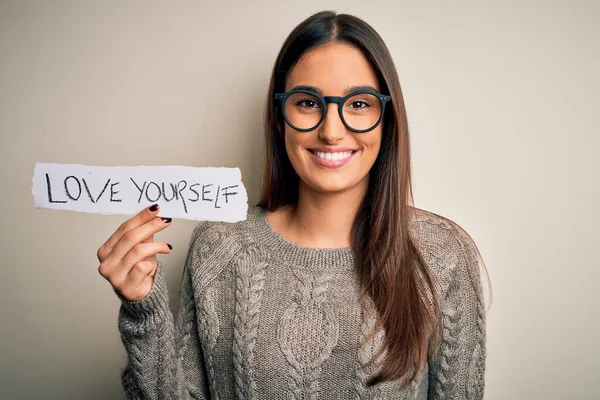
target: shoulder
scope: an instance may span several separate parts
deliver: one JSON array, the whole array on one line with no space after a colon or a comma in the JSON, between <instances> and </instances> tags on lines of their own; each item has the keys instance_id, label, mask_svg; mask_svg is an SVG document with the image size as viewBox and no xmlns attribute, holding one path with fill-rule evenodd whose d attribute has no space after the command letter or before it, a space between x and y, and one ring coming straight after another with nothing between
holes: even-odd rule
<instances>
[{"instance_id":1,"label":"shoulder","mask_svg":"<svg viewBox=\"0 0 600 400\"><path fill-rule=\"evenodd\" d=\"M225 248L230 250L243 248L247 247L253 243L252 232L255 230L263 211L260 207L248 207L247 219L235 223L216 221L202 221L197 224L192 233L190 241L190 252L205 259L213 254L218 253Z\"/></svg>"},{"instance_id":2,"label":"shoulder","mask_svg":"<svg viewBox=\"0 0 600 400\"><path fill-rule=\"evenodd\" d=\"M462 252L476 246L471 236L456 222L448 218L423 209L413 208L414 216L410 224L410 232L413 239L421 251L431 252L433 256L444 259L455 257Z\"/></svg>"},{"instance_id":3,"label":"shoulder","mask_svg":"<svg viewBox=\"0 0 600 400\"><path fill-rule=\"evenodd\" d=\"M482 258L474 239L456 222L446 217L422 209L414 208L414 216L410 225L410 232L414 243L437 280L441 282L441 286L448 286L453 283L465 284L481 295L481 273L484 266Z\"/></svg>"}]
</instances>

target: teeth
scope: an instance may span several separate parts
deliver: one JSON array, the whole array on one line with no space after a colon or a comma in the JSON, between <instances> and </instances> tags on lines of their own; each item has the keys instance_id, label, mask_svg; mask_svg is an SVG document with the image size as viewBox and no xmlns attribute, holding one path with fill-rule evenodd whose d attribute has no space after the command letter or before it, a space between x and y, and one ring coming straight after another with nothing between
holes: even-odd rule
<instances>
[{"instance_id":1,"label":"teeth","mask_svg":"<svg viewBox=\"0 0 600 400\"><path fill-rule=\"evenodd\" d=\"M345 152L337 152L333 153L329 152L324 152L316 151L315 153L319 158L330 161L336 161L343 160L351 156L352 152L351 151Z\"/></svg>"}]
</instances>

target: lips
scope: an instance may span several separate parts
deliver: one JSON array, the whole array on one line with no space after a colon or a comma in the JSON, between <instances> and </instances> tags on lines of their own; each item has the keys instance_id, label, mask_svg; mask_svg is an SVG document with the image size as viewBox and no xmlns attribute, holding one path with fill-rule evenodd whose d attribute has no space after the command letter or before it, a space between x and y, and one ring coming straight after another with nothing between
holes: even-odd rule
<instances>
[{"instance_id":1,"label":"lips","mask_svg":"<svg viewBox=\"0 0 600 400\"><path fill-rule=\"evenodd\" d=\"M324 160L333 161L343 160L351 156L353 152L352 151L342 152L326 152L318 151L313 153L315 154L315 155Z\"/></svg>"},{"instance_id":2,"label":"lips","mask_svg":"<svg viewBox=\"0 0 600 400\"><path fill-rule=\"evenodd\" d=\"M318 164L325 167L330 168L338 168L343 166L350 162L354 156L357 151L352 149L346 148L312 148L307 150L314 161Z\"/></svg>"}]
</instances>

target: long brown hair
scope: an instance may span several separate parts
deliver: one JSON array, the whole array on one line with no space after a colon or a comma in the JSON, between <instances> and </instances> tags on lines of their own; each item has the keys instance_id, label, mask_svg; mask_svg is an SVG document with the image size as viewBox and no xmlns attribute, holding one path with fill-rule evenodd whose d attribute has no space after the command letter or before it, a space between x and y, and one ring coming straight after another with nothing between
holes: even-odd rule
<instances>
[{"instance_id":1,"label":"long brown hair","mask_svg":"<svg viewBox=\"0 0 600 400\"><path fill-rule=\"evenodd\" d=\"M378 374L369 381L370 386L383 381L399 379L412 372L410 378L402 383L408 385L425 365L430 338L435 336L435 321L439 312L439 305L433 289L432 275L409 235L409 222L413 213L409 139L406 112L398 77L392 58L382 39L372 27L357 17L324 10L311 16L298 25L286 39L274 65L268 94L265 119L266 161L259 205L270 212L286 205L297 205L299 178L286 154L281 113L274 99L274 93L283 92L288 74L303 54L319 45L335 42L349 43L362 51L376 73L383 93L391 96L392 100L384 115L381 150L369 174L369 186L353 224L352 245L355 255L357 271L363 293L361 302L366 294L371 298L379 315L379 322L372 335L384 328L385 334L384 345L370 362L376 362L387 347L388 353L381 364Z\"/></svg>"}]
</instances>

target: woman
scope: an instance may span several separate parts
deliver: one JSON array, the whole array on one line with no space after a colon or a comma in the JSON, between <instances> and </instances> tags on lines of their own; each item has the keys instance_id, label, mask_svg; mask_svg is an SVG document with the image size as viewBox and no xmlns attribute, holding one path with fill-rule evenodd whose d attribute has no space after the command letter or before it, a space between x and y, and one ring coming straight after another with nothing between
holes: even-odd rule
<instances>
[{"instance_id":1,"label":"woman","mask_svg":"<svg viewBox=\"0 0 600 400\"><path fill-rule=\"evenodd\" d=\"M266 161L260 205L249 210L247 220L236 224L203 222L194 230L184 270L177 323L169 310L165 276L155 254L171 252L171 245L153 240L153 235L169 226L172 220L159 217L156 204L123 223L98 251L99 273L110 282L122 301L118 326L129 358L122 382L129 398L204 399L352 399L482 399L485 362L485 320L479 272L482 262L473 241L458 225L442 217L411 207L409 146L406 114L397 75L390 55L380 36L366 23L349 15L320 12L303 21L287 38L274 64L266 112Z\"/></svg>"}]
</instances>

